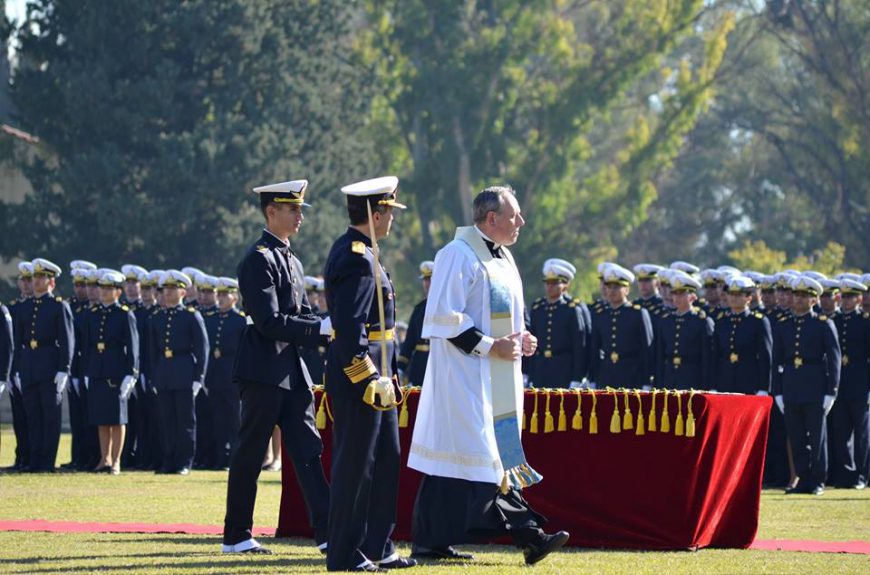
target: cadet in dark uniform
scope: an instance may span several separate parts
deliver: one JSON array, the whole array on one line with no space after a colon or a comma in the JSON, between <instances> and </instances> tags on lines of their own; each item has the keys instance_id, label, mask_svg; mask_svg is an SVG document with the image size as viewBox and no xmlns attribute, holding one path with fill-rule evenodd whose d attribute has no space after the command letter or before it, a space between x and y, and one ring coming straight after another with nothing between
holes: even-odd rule
<instances>
[{"instance_id":1,"label":"cadet in dark uniform","mask_svg":"<svg viewBox=\"0 0 870 575\"><path fill-rule=\"evenodd\" d=\"M222 277L217 280L217 289L218 309L205 313L205 322L210 344L211 354L206 375L205 386L209 395L209 404L213 426L213 468L219 470L229 470L230 461L238 443L241 407L238 389L233 382L232 373L239 344L246 326L246 315L235 307L238 300L238 282L232 278Z\"/></svg>"},{"instance_id":2,"label":"cadet in dark uniform","mask_svg":"<svg viewBox=\"0 0 870 575\"><path fill-rule=\"evenodd\" d=\"M730 309L724 312L719 312L715 319L716 377L713 389L722 392L762 395L768 395L770 391L772 356L772 337L770 324L762 313L749 311L751 293L755 286L751 279L742 276L730 277L729 282L725 288L726 296Z\"/></svg>"},{"instance_id":3,"label":"cadet in dark uniform","mask_svg":"<svg viewBox=\"0 0 870 575\"><path fill-rule=\"evenodd\" d=\"M101 294L101 303L97 310L89 313L81 334L83 339L81 343L83 371L89 382L88 392L89 423L98 427L101 456L100 463L93 471L120 474L121 458L127 421L128 399L134 388L138 375L138 362L139 344L135 317L127 305L121 306L118 302L126 279L121 272L108 271L103 273L98 281Z\"/></svg>"},{"instance_id":4,"label":"cadet in dark uniform","mask_svg":"<svg viewBox=\"0 0 870 575\"><path fill-rule=\"evenodd\" d=\"M839 309L841 298L839 281L825 278L815 280L822 286L823 291L820 297L818 306L820 312L833 320Z\"/></svg>"},{"instance_id":5,"label":"cadet in dark uniform","mask_svg":"<svg viewBox=\"0 0 870 575\"><path fill-rule=\"evenodd\" d=\"M33 261L33 298L23 302L16 318L18 328L14 331L21 337L16 343L20 351L19 370L28 425L28 434L30 446L30 472L54 472L61 427L62 395L68 381L74 349L74 327L71 309L62 299L51 294L62 269L50 261L38 258Z\"/></svg>"},{"instance_id":6,"label":"cadet in dark uniform","mask_svg":"<svg viewBox=\"0 0 870 575\"><path fill-rule=\"evenodd\" d=\"M832 438L831 444L834 452L829 470L829 479L834 486L861 489L866 486L870 472L870 410L870 345L870 314L860 311L860 302L867 291L867 287L856 281L845 279L840 281L842 310L834 318L841 349L841 378L837 398L828 417Z\"/></svg>"},{"instance_id":7,"label":"cadet in dark uniform","mask_svg":"<svg viewBox=\"0 0 870 575\"><path fill-rule=\"evenodd\" d=\"M777 405L784 413L789 441L792 447L796 470L799 480L795 487L787 489L785 493L806 493L818 495L823 494L827 473L827 434L825 417L833 405L839 386L841 362L841 354L834 322L823 315L816 316L811 310L822 290L822 286L811 278L799 275L792 283L793 297L793 316L784 320L775 331L774 361L777 368L774 374L773 391Z\"/></svg>"},{"instance_id":8,"label":"cadet in dark uniform","mask_svg":"<svg viewBox=\"0 0 870 575\"><path fill-rule=\"evenodd\" d=\"M701 306L708 316L712 317L715 322L717 317L722 312L727 310L727 304L723 302L722 290L724 286L724 281L721 273L714 269L706 269L700 272L700 276L704 289L704 301Z\"/></svg>"},{"instance_id":9,"label":"cadet in dark uniform","mask_svg":"<svg viewBox=\"0 0 870 575\"><path fill-rule=\"evenodd\" d=\"M653 264L639 264L632 267L637 281L639 296L633 303L639 305L648 311L651 316L658 315L663 304L663 300L659 291L659 280L658 275L665 267Z\"/></svg>"},{"instance_id":10,"label":"cadet in dark uniform","mask_svg":"<svg viewBox=\"0 0 870 575\"><path fill-rule=\"evenodd\" d=\"M159 415L163 445L162 464L157 473L189 474L195 452L196 424L194 401L202 387L209 353L208 342L202 317L193 307L183 307L181 301L187 288L192 284L190 278L177 270L167 270L161 281L164 295L165 307L154 314L149 321L149 349L152 374L158 393Z\"/></svg>"},{"instance_id":11,"label":"cadet in dark uniform","mask_svg":"<svg viewBox=\"0 0 870 575\"><path fill-rule=\"evenodd\" d=\"M434 261L424 261L419 266L421 282L424 296L422 300L416 304L409 319L407 332L401 344L398 360L399 371L402 381L414 386L422 386L429 354L429 340L422 337L422 329L429 289L434 268Z\"/></svg>"},{"instance_id":12,"label":"cadet in dark uniform","mask_svg":"<svg viewBox=\"0 0 870 575\"><path fill-rule=\"evenodd\" d=\"M75 346L73 360L71 367L70 382L67 391L69 417L71 436L71 459L69 463L61 466L62 469L74 470L93 469L86 467L88 457L85 447L86 435L88 430L87 421L86 403L82 398L85 393L81 360L81 318L84 312L89 306L86 283L88 269L96 269L96 265L80 260L75 260L70 264L74 293L74 297L70 299L69 304L73 313L74 323ZM84 265L93 267L80 267Z\"/></svg>"},{"instance_id":13,"label":"cadet in dark uniform","mask_svg":"<svg viewBox=\"0 0 870 575\"><path fill-rule=\"evenodd\" d=\"M672 271L679 271L684 273L697 280L700 272L700 268L690 263L680 260L678 260L671 263L666 273L659 272L660 288L664 305L671 310L675 309L672 299L662 286L668 280L669 276ZM706 311L707 301L702 297L698 296L696 300L693 302L693 306ZM668 270L672 270L670 273Z\"/></svg>"},{"instance_id":14,"label":"cadet in dark uniform","mask_svg":"<svg viewBox=\"0 0 870 575\"><path fill-rule=\"evenodd\" d=\"M598 387L633 388L642 387L649 390L654 381L654 352L653 329L649 313L639 305L632 305L627 298L630 284L635 280L632 272L615 264L605 268L603 281L606 287L607 304L599 315L592 318L592 361L591 365L592 379Z\"/></svg>"},{"instance_id":15,"label":"cadet in dark uniform","mask_svg":"<svg viewBox=\"0 0 870 575\"><path fill-rule=\"evenodd\" d=\"M140 276L140 281L143 305L135 312L140 339L140 374L138 388L142 401L137 402L140 408L139 427L138 434L141 440L139 467L145 470L158 470L162 464L162 445L159 415L159 401L155 384L152 377L148 336L150 320L162 307L157 300L160 280L165 272L161 270L152 270Z\"/></svg>"},{"instance_id":16,"label":"cadet in dark uniform","mask_svg":"<svg viewBox=\"0 0 870 575\"><path fill-rule=\"evenodd\" d=\"M658 323L658 330L656 335L657 373L654 386L665 389L705 389L711 380L714 361L714 324L704 311L692 306L697 297L696 293L702 284L687 274L676 270L668 274L672 297L676 306L674 310L663 313Z\"/></svg>"},{"instance_id":17,"label":"cadet in dark uniform","mask_svg":"<svg viewBox=\"0 0 870 575\"><path fill-rule=\"evenodd\" d=\"M30 454L27 420L18 365L20 361L20 339L22 335L17 332L18 327L17 316L21 308L21 304L32 297L32 277L33 267L31 262L27 261L18 263L18 273L17 284L20 294L18 298L9 302L8 309L12 318L14 348L10 379L10 402L12 410L13 431L16 438L15 460L9 471L23 471L29 468Z\"/></svg>"},{"instance_id":18,"label":"cadet in dark uniform","mask_svg":"<svg viewBox=\"0 0 870 575\"><path fill-rule=\"evenodd\" d=\"M215 465L215 447L214 422L212 418L211 399L207 383L195 399L196 423L196 449L194 459L194 469L213 469ZM198 310L205 319L216 314L218 310L216 292L218 281L217 277L204 273L199 273L194 281L197 290ZM210 367L214 358L213 351L208 363ZM209 338L210 349L214 347L212 339Z\"/></svg>"},{"instance_id":19,"label":"cadet in dark uniform","mask_svg":"<svg viewBox=\"0 0 870 575\"><path fill-rule=\"evenodd\" d=\"M397 178L387 177L362 182L341 188L346 195L350 227L332 246L325 268L326 294L335 336L328 350L326 386L333 403L334 416L332 481L330 495L328 570L378 571L376 564L388 569L414 566L416 561L398 556L391 538L396 518L400 454L397 409L389 409L392 385L397 382L397 345L394 338L395 306L394 290L388 274L376 266L372 249L372 228L377 239L389 235L394 208L404 209L396 200ZM370 385L378 390L378 398L386 410L377 410L363 401ZM376 273L380 275L384 321L380 320ZM385 341L387 357L383 358L382 345ZM372 210L372 219L368 217L367 208Z\"/></svg>"},{"instance_id":20,"label":"cadet in dark uniform","mask_svg":"<svg viewBox=\"0 0 870 575\"><path fill-rule=\"evenodd\" d=\"M776 296L776 288L777 280L775 275L762 275L756 283L760 290L760 295L762 304L759 311L768 318L772 328L778 319L778 312Z\"/></svg>"},{"instance_id":21,"label":"cadet in dark uniform","mask_svg":"<svg viewBox=\"0 0 870 575\"><path fill-rule=\"evenodd\" d=\"M8 309L5 305L0 304L0 329L0 399L7 388L11 390L11 376L14 348L14 343L12 323L12 317Z\"/></svg>"},{"instance_id":22,"label":"cadet in dark uniform","mask_svg":"<svg viewBox=\"0 0 870 575\"><path fill-rule=\"evenodd\" d=\"M560 388L579 387L588 374L591 343L591 317L588 309L582 301L570 297L567 292L570 282L575 278L576 268L567 261L555 258L546 260L543 266L543 279L547 296L539 299L533 303L530 313L529 331L538 338L538 346L535 354L532 358L530 379L535 387L550 388Z\"/></svg>"},{"instance_id":23,"label":"cadet in dark uniform","mask_svg":"<svg viewBox=\"0 0 870 575\"><path fill-rule=\"evenodd\" d=\"M137 375L136 383L127 398L127 419L128 423L125 429L125 436L121 462L125 468L136 468L140 467L142 441L138 433L141 426L139 420L141 409L139 405L140 401L140 392ZM127 264L122 266L121 271L125 278L122 296L122 303L128 307L136 319L137 334L140 341L137 352L141 362L141 341L145 336L144 332L139 332L139 322L137 314L142 307L141 285L140 276L147 274L147 270L138 265Z\"/></svg>"},{"instance_id":24,"label":"cadet in dark uniform","mask_svg":"<svg viewBox=\"0 0 870 575\"><path fill-rule=\"evenodd\" d=\"M255 188L266 223L261 239L248 249L238 268L238 283L248 323L238 348L233 377L240 389L242 408L238 447L230 463L222 552L270 553L252 537L253 516L257 487L263 456L276 425L280 426L286 452L290 455L314 531L315 542L323 551L326 541L328 514L328 487L321 463L322 441L316 428L312 382L299 353L299 346L319 346L331 331L331 324L313 314L303 288L303 267L290 245L289 238L297 233L303 220L304 195L308 185L305 179Z\"/></svg>"},{"instance_id":25,"label":"cadet in dark uniform","mask_svg":"<svg viewBox=\"0 0 870 575\"><path fill-rule=\"evenodd\" d=\"M181 269L181 272L191 279L191 285L189 289L187 289L182 304L185 307L192 307L199 311L200 303L198 288L199 277L203 274L203 271L198 268L190 266L186 266Z\"/></svg>"}]
</instances>

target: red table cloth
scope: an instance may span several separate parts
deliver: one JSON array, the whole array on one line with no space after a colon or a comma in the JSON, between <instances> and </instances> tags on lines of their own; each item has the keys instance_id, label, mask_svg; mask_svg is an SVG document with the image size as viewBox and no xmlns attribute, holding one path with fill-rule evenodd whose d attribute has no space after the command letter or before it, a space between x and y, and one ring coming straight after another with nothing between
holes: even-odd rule
<instances>
[{"instance_id":1,"label":"red table cloth","mask_svg":"<svg viewBox=\"0 0 870 575\"><path fill-rule=\"evenodd\" d=\"M762 474L771 402L770 397L696 393L613 391L592 392L528 390L525 397L523 443L528 461L545 479L522 493L534 509L548 518L547 531L566 529L572 534L568 544L581 547L649 549L747 548L757 532ZM290 459L283 457L282 496L276 536L312 536L308 520ZM410 540L411 516L421 474L403 466L398 487L398 515L394 538ZM409 394L405 416L409 425L400 429L403 460L407 461L419 393L415 390ZM320 390L316 392L319 420L328 422L321 432L324 443L323 465L329 477L331 454L331 427Z\"/></svg>"}]
</instances>

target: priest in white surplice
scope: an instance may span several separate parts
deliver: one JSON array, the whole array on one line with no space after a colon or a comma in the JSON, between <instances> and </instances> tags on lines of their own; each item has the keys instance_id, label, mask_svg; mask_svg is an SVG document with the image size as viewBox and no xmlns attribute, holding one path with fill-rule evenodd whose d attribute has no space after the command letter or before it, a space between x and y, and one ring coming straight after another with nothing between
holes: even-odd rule
<instances>
[{"instance_id":1,"label":"priest in white surplice","mask_svg":"<svg viewBox=\"0 0 870 575\"><path fill-rule=\"evenodd\" d=\"M524 328L524 307L521 278L507 246L515 244L524 221L511 187L489 187L476 196L473 208L474 226L457 228L455 239L437 253L421 336L430 340L430 354L417 413L408 466L424 474L413 512L413 557L441 559L467 559L471 556L454 550L452 544L478 542L509 534L524 552L526 562L532 565L565 544L569 536L564 530L548 536L540 527L547 520L532 510L522 496L520 490L541 480L523 454L520 435L523 396L521 355L533 355L538 341Z\"/></svg>"}]
</instances>

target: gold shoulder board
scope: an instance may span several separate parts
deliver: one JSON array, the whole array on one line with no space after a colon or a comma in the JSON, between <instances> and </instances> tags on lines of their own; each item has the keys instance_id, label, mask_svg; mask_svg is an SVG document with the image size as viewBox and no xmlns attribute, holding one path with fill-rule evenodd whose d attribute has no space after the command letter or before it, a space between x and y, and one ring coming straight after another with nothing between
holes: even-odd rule
<instances>
[{"instance_id":1,"label":"gold shoulder board","mask_svg":"<svg viewBox=\"0 0 870 575\"><path fill-rule=\"evenodd\" d=\"M351 247L351 252L361 255L365 253L365 244L360 241L353 241Z\"/></svg>"},{"instance_id":2,"label":"gold shoulder board","mask_svg":"<svg viewBox=\"0 0 870 575\"><path fill-rule=\"evenodd\" d=\"M121 308L123 311L127 312L129 311L129 307L126 305L121 306Z\"/></svg>"},{"instance_id":3,"label":"gold shoulder board","mask_svg":"<svg viewBox=\"0 0 870 575\"><path fill-rule=\"evenodd\" d=\"M193 313L197 310L194 308L195 307L189 306L185 309L189 312Z\"/></svg>"}]
</instances>

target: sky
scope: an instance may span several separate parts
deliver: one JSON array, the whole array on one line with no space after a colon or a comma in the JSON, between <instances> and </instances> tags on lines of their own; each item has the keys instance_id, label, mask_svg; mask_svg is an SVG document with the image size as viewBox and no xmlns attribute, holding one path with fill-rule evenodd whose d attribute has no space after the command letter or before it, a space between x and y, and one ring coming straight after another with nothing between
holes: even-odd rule
<instances>
[{"instance_id":1,"label":"sky","mask_svg":"<svg viewBox=\"0 0 870 575\"><path fill-rule=\"evenodd\" d=\"M25 10L26 0L6 0L6 13L9 18L20 22L24 18Z\"/></svg>"}]
</instances>

